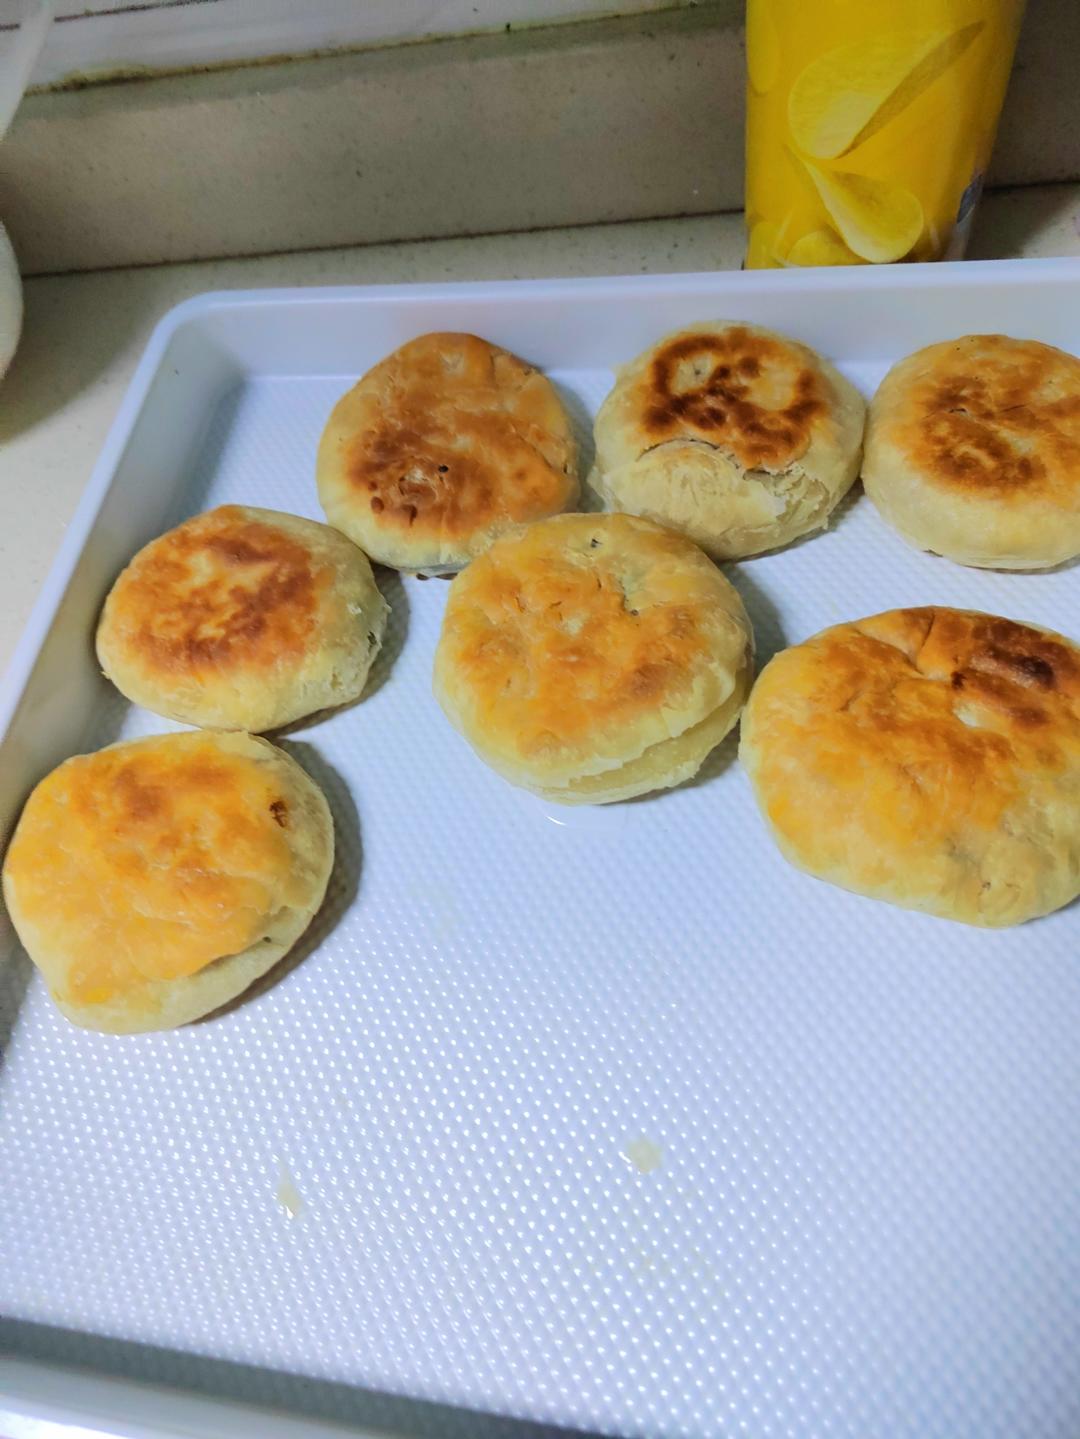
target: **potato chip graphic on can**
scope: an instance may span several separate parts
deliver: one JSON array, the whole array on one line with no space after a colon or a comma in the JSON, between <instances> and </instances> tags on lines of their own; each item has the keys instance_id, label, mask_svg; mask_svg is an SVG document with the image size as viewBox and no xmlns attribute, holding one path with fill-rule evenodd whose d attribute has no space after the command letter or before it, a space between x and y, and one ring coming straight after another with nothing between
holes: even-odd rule
<instances>
[{"instance_id":1,"label":"potato chip graphic on can","mask_svg":"<svg viewBox=\"0 0 1080 1439\"><path fill-rule=\"evenodd\" d=\"M954 257L961 253L993 142L1023 12L1023 0L878 0L873 4L844 0L747 0L748 109L746 214L748 234L758 238L748 246L746 266L882 263Z\"/></svg>"}]
</instances>

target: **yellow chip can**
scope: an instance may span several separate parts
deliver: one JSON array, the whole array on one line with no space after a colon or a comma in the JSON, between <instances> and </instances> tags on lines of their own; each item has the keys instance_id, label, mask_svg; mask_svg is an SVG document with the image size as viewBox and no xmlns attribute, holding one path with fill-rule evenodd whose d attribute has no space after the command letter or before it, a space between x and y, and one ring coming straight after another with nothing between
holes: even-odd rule
<instances>
[{"instance_id":1,"label":"yellow chip can","mask_svg":"<svg viewBox=\"0 0 1080 1439\"><path fill-rule=\"evenodd\" d=\"M748 90L746 176L747 268L860 264L957 258L963 251L991 151L1023 13L1021 0L747 0Z\"/></svg>"}]
</instances>

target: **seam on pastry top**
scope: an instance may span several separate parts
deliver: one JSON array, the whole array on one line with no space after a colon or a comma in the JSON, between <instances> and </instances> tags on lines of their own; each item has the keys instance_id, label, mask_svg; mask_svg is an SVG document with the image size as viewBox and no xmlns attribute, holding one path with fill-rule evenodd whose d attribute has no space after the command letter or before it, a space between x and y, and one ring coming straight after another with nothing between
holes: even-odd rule
<instances>
[{"instance_id":1,"label":"seam on pastry top","mask_svg":"<svg viewBox=\"0 0 1080 1439\"><path fill-rule=\"evenodd\" d=\"M848 714L855 704L863 695L866 691L864 685L859 684L845 700L838 706L837 713Z\"/></svg>"},{"instance_id":2,"label":"seam on pastry top","mask_svg":"<svg viewBox=\"0 0 1080 1439\"><path fill-rule=\"evenodd\" d=\"M951 657L947 673L935 673L923 664L923 656L942 619L936 607L931 613L926 629L913 653L891 638L867 631L861 623L853 626L860 635L875 643L884 644L905 657L913 676L943 687L949 694L951 714L967 728L990 733L1014 755L1018 752L1018 735L980 718L988 713L1006 716L1014 729L1017 725L1026 731L1043 726L1051 717L1035 697L1054 695L1066 700L1075 716L1075 708L1060 688L1052 664L1038 655L1012 655L1002 644L995 644L991 635L982 636L979 648ZM847 713L865 689L861 685L837 707L836 713ZM1032 694L1033 703L1022 703L1021 695ZM896 680L888 686L888 694L896 688ZM1017 624L1019 631L1032 628Z\"/></svg>"},{"instance_id":3,"label":"seam on pastry top","mask_svg":"<svg viewBox=\"0 0 1080 1439\"><path fill-rule=\"evenodd\" d=\"M522 433L512 415L507 412L507 421L512 432L517 439L537 456L548 468L560 473L569 478L572 473L569 462L576 458L576 441L571 433L564 443L569 448L569 454L564 462L558 465L553 463L534 440Z\"/></svg>"},{"instance_id":4,"label":"seam on pastry top","mask_svg":"<svg viewBox=\"0 0 1080 1439\"><path fill-rule=\"evenodd\" d=\"M937 609L931 609L929 623L917 650L912 658L912 662L917 671L924 677L929 678L921 663L923 655L932 638L939 621L939 617Z\"/></svg>"}]
</instances>

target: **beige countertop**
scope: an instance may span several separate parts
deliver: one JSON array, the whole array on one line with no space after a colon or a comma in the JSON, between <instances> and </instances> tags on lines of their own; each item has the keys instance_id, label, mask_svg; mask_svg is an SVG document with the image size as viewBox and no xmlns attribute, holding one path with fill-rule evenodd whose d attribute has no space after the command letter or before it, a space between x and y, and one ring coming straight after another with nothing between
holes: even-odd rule
<instances>
[{"instance_id":1,"label":"beige countertop","mask_svg":"<svg viewBox=\"0 0 1080 1439\"><path fill-rule=\"evenodd\" d=\"M27 282L24 334L15 362L0 386L0 672L7 664L153 325L169 308L192 295L211 290L273 286L357 284L735 269L742 259L742 228L739 216L723 215L301 253L38 278ZM1062 185L997 192L984 201L971 251L973 258L1080 254L1080 186Z\"/></svg>"}]
</instances>

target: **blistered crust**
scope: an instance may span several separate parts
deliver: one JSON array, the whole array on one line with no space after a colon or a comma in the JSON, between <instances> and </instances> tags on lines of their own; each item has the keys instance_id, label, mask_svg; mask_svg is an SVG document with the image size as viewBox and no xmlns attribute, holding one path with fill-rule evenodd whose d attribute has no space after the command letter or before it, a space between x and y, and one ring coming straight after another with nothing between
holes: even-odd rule
<instances>
[{"instance_id":1,"label":"blistered crust","mask_svg":"<svg viewBox=\"0 0 1080 1439\"><path fill-rule=\"evenodd\" d=\"M278 727L310 713L358 697L380 646L388 613L365 555L330 526L273 511L229 504L195 517L145 546L121 574L106 601L98 628L97 651L104 671L130 699L170 718L211 728L259 731Z\"/></svg>"},{"instance_id":2,"label":"blistered crust","mask_svg":"<svg viewBox=\"0 0 1080 1439\"><path fill-rule=\"evenodd\" d=\"M847 888L909 907L980 925L1011 925L1058 908L1080 894L1080 650L1059 635L998 617L944 608L898 610L830 629L778 655L760 675L744 715L740 751L766 818L784 854L799 867Z\"/></svg>"},{"instance_id":3,"label":"blistered crust","mask_svg":"<svg viewBox=\"0 0 1080 1439\"><path fill-rule=\"evenodd\" d=\"M377 560L399 568L437 571L461 566L511 526L553 515L573 505L579 492L576 447L570 423L552 385L541 373L507 351L469 334L428 334L407 343L369 371L335 406L322 437L317 460L318 489L327 518Z\"/></svg>"},{"instance_id":4,"label":"blistered crust","mask_svg":"<svg viewBox=\"0 0 1080 1439\"><path fill-rule=\"evenodd\" d=\"M998 335L968 336L927 347L901 362L888 373L871 404L863 476L867 492L886 518L912 543L970 565L1006 568L1047 567L1080 553L1080 360L1050 345Z\"/></svg>"},{"instance_id":5,"label":"blistered crust","mask_svg":"<svg viewBox=\"0 0 1080 1439\"><path fill-rule=\"evenodd\" d=\"M602 405L595 423L596 461L590 481L609 509L642 515L681 531L717 559L743 557L777 547L821 527L857 475L865 407L859 394L833 367L805 345L748 323L701 324L665 337L618 372L615 386Z\"/></svg>"},{"instance_id":6,"label":"blistered crust","mask_svg":"<svg viewBox=\"0 0 1080 1439\"><path fill-rule=\"evenodd\" d=\"M3 876L5 900L20 938L63 1011L80 1025L115 1032L168 1028L207 1012L244 989L291 946L322 901L333 857L333 827L323 795L286 753L251 735L187 732L128 742L66 761L34 788L8 849Z\"/></svg>"},{"instance_id":7,"label":"blistered crust","mask_svg":"<svg viewBox=\"0 0 1080 1439\"><path fill-rule=\"evenodd\" d=\"M623 515L558 517L503 539L453 581L434 667L436 692L448 715L483 757L515 783L550 792L577 789L588 799L586 778L604 777L592 790L606 796L626 766L703 724L731 701L723 733L733 724L749 680L750 628L738 594L700 550L684 538L651 523ZM712 726L699 732L706 749L675 747L671 762L687 760L692 749L696 767L720 737ZM675 781L646 764L640 773L644 789Z\"/></svg>"}]
</instances>

